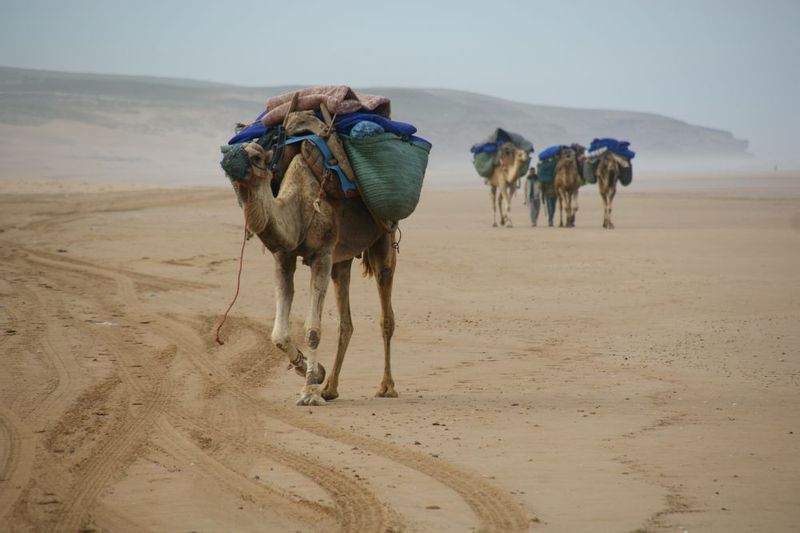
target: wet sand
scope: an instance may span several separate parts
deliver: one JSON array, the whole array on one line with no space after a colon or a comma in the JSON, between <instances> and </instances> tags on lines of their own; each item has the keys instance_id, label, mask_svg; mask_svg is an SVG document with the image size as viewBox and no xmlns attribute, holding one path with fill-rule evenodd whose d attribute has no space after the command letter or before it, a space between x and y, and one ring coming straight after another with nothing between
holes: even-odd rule
<instances>
[{"instance_id":1,"label":"wet sand","mask_svg":"<svg viewBox=\"0 0 800 533\"><path fill-rule=\"evenodd\" d=\"M375 283L354 274L351 295L355 331L341 377L340 398L320 408L294 407L301 383L269 340L273 311L272 258L253 241L246 247L241 296L223 331L224 347L213 343L213 329L234 292L242 217L230 189L158 189L97 183L0 180L0 529L6 531L57 530L332 531L794 531L800 521L800 243L800 179L783 177L729 187L661 187L643 182L619 191L614 210L615 231L602 230L599 196L594 188L582 188L576 229L530 227L518 196L513 203L514 228L492 228L486 191L426 191L417 212L404 224L393 300L397 323L393 346L393 368L399 399L375 399L383 365ZM338 326L330 292L323 318L322 363L331 367ZM293 316L299 338L308 300L308 271L300 267Z\"/></svg>"}]
</instances>

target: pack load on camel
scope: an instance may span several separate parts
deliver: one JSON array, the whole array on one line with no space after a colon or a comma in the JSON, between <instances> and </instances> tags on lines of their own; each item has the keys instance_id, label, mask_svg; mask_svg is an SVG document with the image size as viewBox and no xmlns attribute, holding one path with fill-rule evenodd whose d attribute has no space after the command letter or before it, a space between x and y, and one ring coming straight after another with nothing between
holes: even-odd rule
<instances>
[{"instance_id":1,"label":"pack load on camel","mask_svg":"<svg viewBox=\"0 0 800 533\"><path fill-rule=\"evenodd\" d=\"M582 168L586 155L586 151L585 147L577 143L569 145L557 145L551 146L539 153L539 161L537 165L537 172L540 183L553 183L555 179L555 173L557 164L562 151L567 148L571 148L574 152L578 165L578 169Z\"/></svg>"},{"instance_id":2,"label":"pack load on camel","mask_svg":"<svg viewBox=\"0 0 800 533\"><path fill-rule=\"evenodd\" d=\"M391 120L391 102L387 97L358 93L346 86L321 86L292 92L268 99L266 108L250 125L239 124L237 133L222 149L224 155L221 165L233 183L243 180L251 163L246 148L251 143L256 143L272 156L267 169L278 177L272 184L276 195L280 186L280 177L295 156L301 155L314 172L325 194L333 198L361 198L375 218L391 226L410 215L418 204L431 145L426 139L413 135L418 131L413 125Z\"/></svg>"},{"instance_id":3,"label":"pack load on camel","mask_svg":"<svg viewBox=\"0 0 800 533\"><path fill-rule=\"evenodd\" d=\"M239 264L240 274L247 237L255 236L274 257L275 315L271 337L274 346L285 354L294 372L306 378L297 405L321 405L338 397L339 376L353 330L349 290L353 260L360 257L366 276L374 278L380 299L380 328L383 339L384 371L377 397L397 397L391 370L391 341L395 326L391 298L400 238L397 222L413 212L418 202L431 144L415 135L415 127L391 120L389 98L356 93L346 86L327 86L298 91L269 99L264 114L240 131L223 150L222 167L230 180L242 210L244 222ZM335 358L330 375L318 361L325 295L332 281L339 315L339 333ZM293 338L291 312L295 293L293 284L299 258L310 270L309 305L301 344ZM217 342L221 344L220 331L232 303L217 328Z\"/></svg>"},{"instance_id":4,"label":"pack load on camel","mask_svg":"<svg viewBox=\"0 0 800 533\"><path fill-rule=\"evenodd\" d=\"M472 146L470 150L473 155L473 165L480 176L484 178L490 178L495 168L499 163L498 153L503 145L507 143L511 143L517 148L529 154L534 152L533 144L522 136L518 134L500 128L498 128L492 133L485 140ZM530 164L530 157L528 157L528 162L520 167L520 177L524 176L528 171Z\"/></svg>"},{"instance_id":5,"label":"pack load on camel","mask_svg":"<svg viewBox=\"0 0 800 533\"><path fill-rule=\"evenodd\" d=\"M630 143L626 141L621 141L611 138L595 138L591 143L585 160L582 165L584 180L590 183L596 183L597 179L597 169L603 157L611 157L614 161L619 170L618 175L619 182L624 186L628 186L632 180L632 159L636 156L635 152L629 149Z\"/></svg>"}]
</instances>

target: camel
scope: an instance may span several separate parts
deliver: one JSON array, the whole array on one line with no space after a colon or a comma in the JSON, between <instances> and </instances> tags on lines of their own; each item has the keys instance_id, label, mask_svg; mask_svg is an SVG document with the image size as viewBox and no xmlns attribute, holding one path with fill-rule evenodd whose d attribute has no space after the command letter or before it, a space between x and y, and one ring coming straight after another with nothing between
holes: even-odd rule
<instances>
[{"instance_id":1,"label":"camel","mask_svg":"<svg viewBox=\"0 0 800 533\"><path fill-rule=\"evenodd\" d=\"M578 194L581 183L580 179L575 151L571 148L564 148L561 152L556 167L555 174L554 185L558 199L560 220L559 227L564 227L564 209L567 214L566 227L574 227L575 223L575 215L578 209Z\"/></svg>"},{"instance_id":2,"label":"camel","mask_svg":"<svg viewBox=\"0 0 800 533\"><path fill-rule=\"evenodd\" d=\"M500 210L500 224L510 228L512 224L510 216L511 200L518 186L521 168L528 162L528 153L518 148L512 142L506 142L498 148L497 163L487 182L490 186L490 201L493 211L493 227L497 227L497 211ZM503 200L505 200L505 210L504 212Z\"/></svg>"},{"instance_id":3,"label":"camel","mask_svg":"<svg viewBox=\"0 0 800 533\"><path fill-rule=\"evenodd\" d=\"M338 397L339 376L347 348L353 332L349 296L352 260L362 255L365 276L375 278L380 299L384 358L384 374L376 397L397 397L391 371L391 341L394 330L394 316L391 300L393 280L397 258L393 242L394 233L379 227L360 198L330 198L321 193L320 183L303 157L287 150L282 167L274 173L269 170L272 154L254 141L244 146L249 162L246 175L233 183L245 214L247 229L257 236L274 257L276 288L276 313L271 338L276 347L287 354L290 365L306 380L296 405L321 405ZM305 355L300 351L291 338L289 321L294 292L294 276L298 256L311 268L311 303L305 322ZM332 280L340 319L337 351L333 368L324 385L325 369L317 360L317 349L321 339L321 317L329 276Z\"/></svg>"},{"instance_id":4,"label":"camel","mask_svg":"<svg viewBox=\"0 0 800 533\"><path fill-rule=\"evenodd\" d=\"M620 157L615 155L609 151L605 151L600 157L595 169L595 175L597 178L599 191L604 204L604 212L603 227L609 229L614 229L614 225L611 221L612 204L615 194L621 166L628 164Z\"/></svg>"}]
</instances>

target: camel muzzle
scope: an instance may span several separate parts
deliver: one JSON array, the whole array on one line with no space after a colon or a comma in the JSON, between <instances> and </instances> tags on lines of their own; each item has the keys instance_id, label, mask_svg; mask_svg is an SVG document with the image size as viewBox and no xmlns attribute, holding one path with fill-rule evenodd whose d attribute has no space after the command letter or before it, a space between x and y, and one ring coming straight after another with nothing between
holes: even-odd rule
<instances>
[{"instance_id":1,"label":"camel muzzle","mask_svg":"<svg viewBox=\"0 0 800 533\"><path fill-rule=\"evenodd\" d=\"M248 154L244 148L244 144L237 144L222 147L223 157L220 164L226 175L232 182L244 182L250 169L251 163Z\"/></svg>"}]
</instances>

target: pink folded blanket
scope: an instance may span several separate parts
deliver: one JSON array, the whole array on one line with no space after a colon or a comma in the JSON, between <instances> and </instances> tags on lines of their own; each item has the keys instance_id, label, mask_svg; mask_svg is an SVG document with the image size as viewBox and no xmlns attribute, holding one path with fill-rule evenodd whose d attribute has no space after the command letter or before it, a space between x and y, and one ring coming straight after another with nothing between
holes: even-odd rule
<instances>
[{"instance_id":1,"label":"pink folded blanket","mask_svg":"<svg viewBox=\"0 0 800 533\"><path fill-rule=\"evenodd\" d=\"M267 113L261 119L262 125L269 126L281 123L288 111L292 98L295 93L299 94L297 110L317 110L324 101L330 113L342 115L362 111L372 111L390 119L391 109L390 99L386 97L359 93L346 86L320 86L300 90L267 99Z\"/></svg>"}]
</instances>

